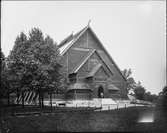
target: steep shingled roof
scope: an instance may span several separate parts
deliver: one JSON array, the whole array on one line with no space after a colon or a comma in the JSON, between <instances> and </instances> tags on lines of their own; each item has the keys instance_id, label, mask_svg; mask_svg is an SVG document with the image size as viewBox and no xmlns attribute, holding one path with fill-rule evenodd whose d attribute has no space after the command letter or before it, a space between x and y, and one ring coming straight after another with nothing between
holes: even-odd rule
<instances>
[{"instance_id":1,"label":"steep shingled roof","mask_svg":"<svg viewBox=\"0 0 167 133\"><path fill-rule=\"evenodd\" d=\"M76 42L83 33L87 30L88 26L85 27L74 35L73 34L68 36L69 37L67 37L62 41L60 43L58 46L59 46L60 54L60 55L64 55L62 54L66 53L67 50L72 46L74 42Z\"/></svg>"},{"instance_id":2,"label":"steep shingled roof","mask_svg":"<svg viewBox=\"0 0 167 133\"><path fill-rule=\"evenodd\" d=\"M77 73L80 68L86 63L89 58L95 51L96 50L90 50L86 57L84 59L83 57L83 61L82 59L78 65L77 65L71 73Z\"/></svg>"},{"instance_id":3,"label":"steep shingled roof","mask_svg":"<svg viewBox=\"0 0 167 133\"><path fill-rule=\"evenodd\" d=\"M91 29L90 30L99 43L100 44L107 55L109 57L110 61L112 61L113 64L118 71L125 81L126 81L126 78L125 78L115 62L114 61L110 55L104 47L101 42L91 28L91 26L90 28L88 24L87 26L74 35L73 36L73 40L72 38L69 42L68 40L66 44L65 42L61 47L61 44L59 49L60 51L60 55L64 55L68 50L79 38L79 37L85 33L86 30L87 32L87 29ZM108 64L107 65L108 67Z\"/></svg>"},{"instance_id":4,"label":"steep shingled roof","mask_svg":"<svg viewBox=\"0 0 167 133\"><path fill-rule=\"evenodd\" d=\"M74 34L70 34L70 35L65 38L65 39L60 42L58 46L59 48L63 46L67 43L72 40L74 36L72 35Z\"/></svg>"}]
</instances>

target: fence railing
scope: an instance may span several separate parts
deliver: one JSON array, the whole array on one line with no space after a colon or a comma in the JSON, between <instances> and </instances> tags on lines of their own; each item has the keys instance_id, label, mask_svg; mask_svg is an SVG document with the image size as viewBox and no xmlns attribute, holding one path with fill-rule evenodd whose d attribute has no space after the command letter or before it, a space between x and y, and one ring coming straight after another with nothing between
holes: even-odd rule
<instances>
[{"instance_id":1,"label":"fence railing","mask_svg":"<svg viewBox=\"0 0 167 133\"><path fill-rule=\"evenodd\" d=\"M118 109L131 107L142 106L154 106L152 105L148 105L136 104L132 104L129 102L118 102L115 104L105 104L99 103L93 104L90 102L74 103L70 104L72 105L61 102L59 103L56 103L51 106L50 102L47 102L47 105L45 104L44 108L40 108L39 105L26 105L23 109L20 104L20 106L12 107L4 109L3 110L4 113L10 113L16 115L20 115L18 114L25 115L33 114L35 115L43 113L52 113L56 112L71 111L94 111L92 110L96 111L113 110Z\"/></svg>"}]
</instances>

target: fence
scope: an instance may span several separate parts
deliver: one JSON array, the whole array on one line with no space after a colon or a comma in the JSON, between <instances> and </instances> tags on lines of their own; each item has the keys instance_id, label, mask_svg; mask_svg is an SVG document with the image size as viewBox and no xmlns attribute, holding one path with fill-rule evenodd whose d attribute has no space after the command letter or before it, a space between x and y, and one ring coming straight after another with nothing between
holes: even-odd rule
<instances>
[{"instance_id":1,"label":"fence","mask_svg":"<svg viewBox=\"0 0 167 133\"><path fill-rule=\"evenodd\" d=\"M70 107L72 107L79 108L77 107L82 107L93 108L97 110L95 111L111 110L125 108L131 107L144 106L151 106L151 107L154 105L150 105L138 104L131 104L130 101L124 102L120 101L115 104L102 104L96 105L86 104L84 105L75 103L77 104L74 105Z\"/></svg>"},{"instance_id":2,"label":"fence","mask_svg":"<svg viewBox=\"0 0 167 133\"><path fill-rule=\"evenodd\" d=\"M94 111L92 110L97 111L113 110L118 109L125 108L137 106L153 106L151 105L135 104L131 104L130 101L126 100L128 101L119 100L121 101L115 101L115 103L111 104L107 103L103 103L101 99L100 100L98 99L92 101L90 100L81 100L65 101L56 99L55 101L54 99L51 107L50 101L45 101L44 103L45 107L40 109L38 105L27 105L23 108L19 105L20 106L8 108L8 110L3 110L4 113L9 113L17 115L21 114L22 115L32 115L30 114L39 115L45 113L45 114L50 113L58 112L69 111Z\"/></svg>"}]
</instances>

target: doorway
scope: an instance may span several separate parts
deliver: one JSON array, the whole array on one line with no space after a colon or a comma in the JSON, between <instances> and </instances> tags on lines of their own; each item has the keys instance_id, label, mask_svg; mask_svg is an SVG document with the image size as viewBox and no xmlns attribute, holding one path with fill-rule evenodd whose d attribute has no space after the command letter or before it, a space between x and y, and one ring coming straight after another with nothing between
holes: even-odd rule
<instances>
[{"instance_id":1,"label":"doorway","mask_svg":"<svg viewBox=\"0 0 167 133\"><path fill-rule=\"evenodd\" d=\"M98 98L104 98L104 90L102 86L99 86L98 89Z\"/></svg>"}]
</instances>

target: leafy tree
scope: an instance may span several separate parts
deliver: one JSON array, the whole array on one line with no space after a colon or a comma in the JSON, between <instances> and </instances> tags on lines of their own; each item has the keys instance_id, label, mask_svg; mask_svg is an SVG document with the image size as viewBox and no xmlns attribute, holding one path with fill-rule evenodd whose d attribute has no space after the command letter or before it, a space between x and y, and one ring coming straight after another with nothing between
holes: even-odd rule
<instances>
[{"instance_id":1,"label":"leafy tree","mask_svg":"<svg viewBox=\"0 0 167 133\"><path fill-rule=\"evenodd\" d=\"M164 107L165 111L167 111L167 86L165 86L162 90L162 91L159 96L159 97L162 107Z\"/></svg>"},{"instance_id":2,"label":"leafy tree","mask_svg":"<svg viewBox=\"0 0 167 133\"><path fill-rule=\"evenodd\" d=\"M143 87L140 85L138 85L134 90L135 95L137 99L142 100L144 100L145 91L144 87Z\"/></svg>"},{"instance_id":3,"label":"leafy tree","mask_svg":"<svg viewBox=\"0 0 167 133\"><path fill-rule=\"evenodd\" d=\"M6 66L6 62L5 57L2 51L0 51L1 53L1 80L0 95L0 99L1 99L8 96L9 92L8 94L9 91L8 90L8 84L7 75L7 71L5 70L7 70ZM9 96L8 98L8 105L9 103Z\"/></svg>"},{"instance_id":4,"label":"leafy tree","mask_svg":"<svg viewBox=\"0 0 167 133\"><path fill-rule=\"evenodd\" d=\"M151 102L155 102L157 99L157 95L153 94L149 93L151 92L146 92L146 89L145 91L144 86L143 88L140 81L139 81L136 83L134 79L131 75L132 75L132 70L130 69L124 69L122 72L122 73L126 79L127 81L127 90L129 91L133 91L135 94L136 98L143 100L149 101Z\"/></svg>"},{"instance_id":5,"label":"leafy tree","mask_svg":"<svg viewBox=\"0 0 167 133\"><path fill-rule=\"evenodd\" d=\"M122 73L127 80L128 76L129 78L132 73L132 70L130 69L124 69L122 72Z\"/></svg>"},{"instance_id":6,"label":"leafy tree","mask_svg":"<svg viewBox=\"0 0 167 133\"><path fill-rule=\"evenodd\" d=\"M51 93L56 91L57 93L64 89L61 87L63 77L60 70L61 66L59 63L60 57L58 48L56 44L51 37L48 36L44 38L43 34L40 29L36 28L33 28L29 33L29 37L28 37L23 33L20 34L16 39L14 47L10 54L8 58L8 66L10 71L9 71L12 78L11 79L17 83L16 88L20 88L17 91L22 93L22 99L23 99L24 99L24 93L26 90L34 91L38 93L39 97L39 105L43 107L43 105L44 93L49 92ZM21 101L24 106L24 100Z\"/></svg>"},{"instance_id":7,"label":"leafy tree","mask_svg":"<svg viewBox=\"0 0 167 133\"><path fill-rule=\"evenodd\" d=\"M166 120L167 116L167 112L166 114L167 110L167 86L165 86L160 93L160 94L157 101L155 109L155 122L159 127L159 129L166 129L167 123L167 118Z\"/></svg>"},{"instance_id":8,"label":"leafy tree","mask_svg":"<svg viewBox=\"0 0 167 133\"><path fill-rule=\"evenodd\" d=\"M154 94L150 94L152 93L148 91L148 93L147 91L144 95L144 100L148 101L153 102L155 103L158 97L158 96Z\"/></svg>"},{"instance_id":9,"label":"leafy tree","mask_svg":"<svg viewBox=\"0 0 167 133\"><path fill-rule=\"evenodd\" d=\"M136 83L134 79L131 75L132 74L132 70L130 69L124 69L122 72L122 73L126 79L127 81L127 89L128 91L133 90L134 90L135 86L136 88Z\"/></svg>"},{"instance_id":10,"label":"leafy tree","mask_svg":"<svg viewBox=\"0 0 167 133\"><path fill-rule=\"evenodd\" d=\"M10 103L10 95L13 91L10 86L10 77L7 64L7 60L4 55L2 51L1 52L1 81L0 94L0 98L7 98L8 100L8 106Z\"/></svg>"},{"instance_id":11,"label":"leafy tree","mask_svg":"<svg viewBox=\"0 0 167 133\"><path fill-rule=\"evenodd\" d=\"M26 58L28 60L25 55L26 55L27 51L25 50L28 46L27 41L27 37L22 31L19 36L17 36L13 49L7 59L8 72L9 76L10 85L10 89L15 90L17 93L17 103L19 97L21 93L22 95L22 99L24 99L24 92L26 89L26 81L25 77L27 76L26 69L27 64L25 63ZM24 107L24 100L22 100L22 103Z\"/></svg>"},{"instance_id":12,"label":"leafy tree","mask_svg":"<svg viewBox=\"0 0 167 133\"><path fill-rule=\"evenodd\" d=\"M3 95L6 93L2 93L5 91L6 84L5 83L5 71L4 73L5 69L5 57L2 51L1 52L1 82L0 95L1 98L5 96Z\"/></svg>"}]
</instances>

